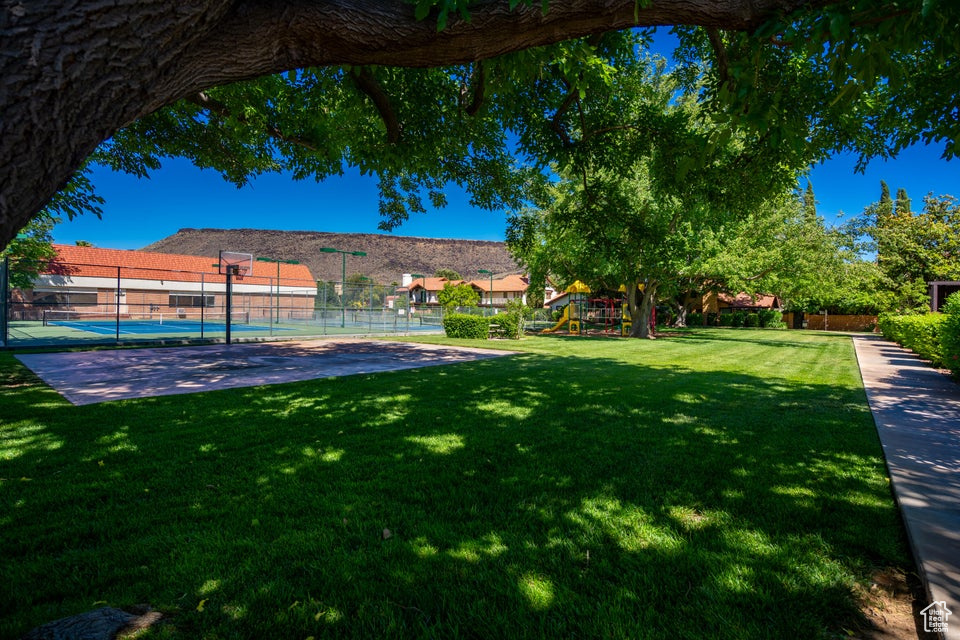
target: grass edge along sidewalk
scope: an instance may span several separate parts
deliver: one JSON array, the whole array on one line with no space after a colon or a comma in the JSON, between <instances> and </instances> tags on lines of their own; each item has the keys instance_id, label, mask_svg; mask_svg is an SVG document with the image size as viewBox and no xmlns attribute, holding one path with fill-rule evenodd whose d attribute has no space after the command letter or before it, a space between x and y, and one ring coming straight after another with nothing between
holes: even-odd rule
<instances>
[{"instance_id":1,"label":"grass edge along sidewalk","mask_svg":"<svg viewBox=\"0 0 960 640\"><path fill-rule=\"evenodd\" d=\"M72 408L5 353L0 359L0 579L17 588L0 591L0 637L16 636L40 624L98 606L150 603L170 620L145 637L578 637L723 638L822 637L858 633L871 625L862 613L872 577L879 570L912 569L849 338L783 332L706 330L664 341L534 338L509 345L527 352L504 360Z\"/></svg>"}]
</instances>

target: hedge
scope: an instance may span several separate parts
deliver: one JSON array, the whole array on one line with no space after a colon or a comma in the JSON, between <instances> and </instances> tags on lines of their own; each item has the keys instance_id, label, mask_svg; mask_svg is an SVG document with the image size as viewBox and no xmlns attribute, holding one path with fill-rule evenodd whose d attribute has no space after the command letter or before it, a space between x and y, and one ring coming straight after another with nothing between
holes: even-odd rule
<instances>
[{"instance_id":1,"label":"hedge","mask_svg":"<svg viewBox=\"0 0 960 640\"><path fill-rule=\"evenodd\" d=\"M779 310L771 309L763 309L759 311L759 320L760 324L759 326L764 327L779 328L782 323L782 314Z\"/></svg>"},{"instance_id":2,"label":"hedge","mask_svg":"<svg viewBox=\"0 0 960 640\"><path fill-rule=\"evenodd\" d=\"M490 319L486 317L464 314L455 313L446 315L443 319L443 325L446 336L452 338L469 338L486 339L488 336Z\"/></svg>"},{"instance_id":3,"label":"hedge","mask_svg":"<svg viewBox=\"0 0 960 640\"><path fill-rule=\"evenodd\" d=\"M525 325L525 320L522 309L514 309L497 315L490 319L491 323L500 325L500 334L504 337L512 339L519 339L522 337Z\"/></svg>"},{"instance_id":4,"label":"hedge","mask_svg":"<svg viewBox=\"0 0 960 640\"><path fill-rule=\"evenodd\" d=\"M945 365L941 341L941 335L946 318L945 314L936 314L932 313L925 315L912 315L906 316L881 314L878 324L884 337L914 352L924 359L929 361L935 366L940 367Z\"/></svg>"},{"instance_id":5,"label":"hedge","mask_svg":"<svg viewBox=\"0 0 960 640\"><path fill-rule=\"evenodd\" d=\"M941 326L941 352L944 364L956 376L960 377L960 291L949 296L943 309L943 322Z\"/></svg>"}]
</instances>

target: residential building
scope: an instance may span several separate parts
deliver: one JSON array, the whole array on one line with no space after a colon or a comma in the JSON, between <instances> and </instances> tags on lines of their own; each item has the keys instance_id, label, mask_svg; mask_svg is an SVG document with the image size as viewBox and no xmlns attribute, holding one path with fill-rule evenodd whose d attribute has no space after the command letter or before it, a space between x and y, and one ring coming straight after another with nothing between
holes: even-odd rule
<instances>
[{"instance_id":1,"label":"residential building","mask_svg":"<svg viewBox=\"0 0 960 640\"><path fill-rule=\"evenodd\" d=\"M151 317L165 313L187 318L205 309L223 309L226 295L226 276L219 273L216 257L195 256L65 245L54 245L58 257L35 279L32 289L11 291L11 318L18 320L43 320L45 312L57 311L119 314L122 318ZM254 261L252 273L232 279L233 310L247 312L251 318L261 317L268 318L282 311L284 317L312 314L316 295L316 283L306 265Z\"/></svg>"}]
</instances>

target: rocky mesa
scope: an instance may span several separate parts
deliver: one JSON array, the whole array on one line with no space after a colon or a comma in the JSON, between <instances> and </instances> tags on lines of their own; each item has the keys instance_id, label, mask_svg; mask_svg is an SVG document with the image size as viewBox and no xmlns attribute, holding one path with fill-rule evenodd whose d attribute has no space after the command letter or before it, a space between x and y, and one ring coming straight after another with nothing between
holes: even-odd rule
<instances>
[{"instance_id":1,"label":"rocky mesa","mask_svg":"<svg viewBox=\"0 0 960 640\"><path fill-rule=\"evenodd\" d=\"M217 257L220 250L243 252L259 257L298 261L308 266L317 280L340 281L343 257L336 253L324 253L319 250L324 247L365 252L365 256L346 256L346 276L360 274L382 284L400 283L402 273L418 273L431 276L439 269L452 269L468 279L478 278L479 269L491 270L498 276L523 271L507 250L504 242L428 238L374 234L246 229L185 229L144 247L144 251Z\"/></svg>"}]
</instances>

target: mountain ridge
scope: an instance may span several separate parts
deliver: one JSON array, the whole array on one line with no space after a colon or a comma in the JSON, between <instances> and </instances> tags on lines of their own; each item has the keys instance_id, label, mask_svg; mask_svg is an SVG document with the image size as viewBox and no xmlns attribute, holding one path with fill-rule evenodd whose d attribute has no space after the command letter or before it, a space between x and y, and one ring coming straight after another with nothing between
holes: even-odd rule
<instances>
[{"instance_id":1,"label":"mountain ridge","mask_svg":"<svg viewBox=\"0 0 960 640\"><path fill-rule=\"evenodd\" d=\"M362 251L366 256L346 255L346 276L361 274L381 284L400 283L402 273L419 273L430 277L440 269L452 269L467 279L483 277L476 272L481 269L492 271L499 276L523 271L510 255L504 242L479 240L443 239L368 233L348 233L313 231L287 231L255 229L182 228L175 233L144 247L143 251L216 257L221 249L252 254L256 257L298 261L308 266L316 280L340 281L344 258L341 254L320 252L321 247L331 247L351 252Z\"/></svg>"}]
</instances>

